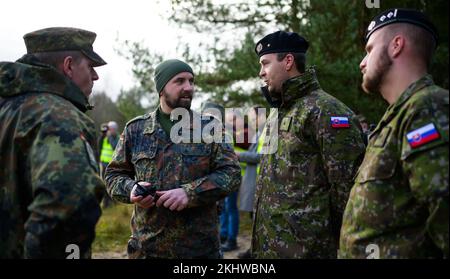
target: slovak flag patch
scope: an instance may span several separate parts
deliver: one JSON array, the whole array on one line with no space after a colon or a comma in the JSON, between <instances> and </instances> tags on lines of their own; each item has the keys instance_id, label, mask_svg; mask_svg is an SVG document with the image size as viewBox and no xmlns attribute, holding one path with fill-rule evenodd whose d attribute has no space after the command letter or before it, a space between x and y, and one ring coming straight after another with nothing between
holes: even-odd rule
<instances>
[{"instance_id":1,"label":"slovak flag patch","mask_svg":"<svg viewBox=\"0 0 450 279\"><path fill-rule=\"evenodd\" d=\"M413 148L415 148L423 145L440 137L438 132L433 123L430 123L418 129L414 130L410 132L406 135L409 145Z\"/></svg>"},{"instance_id":2,"label":"slovak flag patch","mask_svg":"<svg viewBox=\"0 0 450 279\"><path fill-rule=\"evenodd\" d=\"M346 128L350 127L350 126L349 122L348 117L331 117L331 127L334 128Z\"/></svg>"}]
</instances>

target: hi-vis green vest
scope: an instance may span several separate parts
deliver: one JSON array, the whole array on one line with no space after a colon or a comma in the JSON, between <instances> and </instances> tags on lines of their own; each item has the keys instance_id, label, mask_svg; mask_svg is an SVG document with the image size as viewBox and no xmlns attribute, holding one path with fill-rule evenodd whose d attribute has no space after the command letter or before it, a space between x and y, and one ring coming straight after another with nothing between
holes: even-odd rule
<instances>
[{"instance_id":1,"label":"hi-vis green vest","mask_svg":"<svg viewBox=\"0 0 450 279\"><path fill-rule=\"evenodd\" d=\"M263 131L259 137L258 139L257 152L259 154L261 153L263 145L264 145L264 140L266 132L266 128L264 127ZM257 168L257 176L260 172L260 163L258 163Z\"/></svg>"},{"instance_id":2,"label":"hi-vis green vest","mask_svg":"<svg viewBox=\"0 0 450 279\"><path fill-rule=\"evenodd\" d=\"M263 148L267 134L267 121L265 126L264 124L264 127L258 139L257 152L260 155ZM271 109L268 117L267 120L270 120L277 111L275 109ZM260 163L258 163L257 168L257 175L259 175L260 171Z\"/></svg>"},{"instance_id":3,"label":"hi-vis green vest","mask_svg":"<svg viewBox=\"0 0 450 279\"><path fill-rule=\"evenodd\" d=\"M246 165L246 163L244 162L240 162L241 172L241 177L243 177L245 173ZM238 152L244 152L248 151L244 149L235 145L234 147L234 151L237 153Z\"/></svg>"},{"instance_id":4,"label":"hi-vis green vest","mask_svg":"<svg viewBox=\"0 0 450 279\"><path fill-rule=\"evenodd\" d=\"M102 148L101 153L100 160L102 163L106 163L108 164L112 159L113 154L114 150L108 140L108 137L105 137L103 140Z\"/></svg>"}]
</instances>

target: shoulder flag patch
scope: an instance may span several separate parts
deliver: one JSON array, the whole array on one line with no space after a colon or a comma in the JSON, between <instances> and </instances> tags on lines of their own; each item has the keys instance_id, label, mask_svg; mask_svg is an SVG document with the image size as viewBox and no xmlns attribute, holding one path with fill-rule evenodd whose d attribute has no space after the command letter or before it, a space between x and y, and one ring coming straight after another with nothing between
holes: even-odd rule
<instances>
[{"instance_id":1,"label":"shoulder flag patch","mask_svg":"<svg viewBox=\"0 0 450 279\"><path fill-rule=\"evenodd\" d=\"M350 126L349 122L348 117L331 117L331 127L334 128L346 128L350 127Z\"/></svg>"},{"instance_id":2,"label":"shoulder flag patch","mask_svg":"<svg viewBox=\"0 0 450 279\"><path fill-rule=\"evenodd\" d=\"M418 129L414 130L410 132L406 135L409 145L413 148L415 148L423 145L434 140L438 139L440 136L433 123L430 123Z\"/></svg>"}]
</instances>

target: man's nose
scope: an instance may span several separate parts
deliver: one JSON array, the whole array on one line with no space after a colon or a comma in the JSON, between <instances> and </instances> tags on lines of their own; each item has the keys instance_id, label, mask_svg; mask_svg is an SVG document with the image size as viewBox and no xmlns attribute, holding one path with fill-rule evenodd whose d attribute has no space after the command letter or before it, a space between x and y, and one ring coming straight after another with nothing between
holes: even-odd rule
<instances>
[{"instance_id":1,"label":"man's nose","mask_svg":"<svg viewBox=\"0 0 450 279\"><path fill-rule=\"evenodd\" d=\"M264 77L265 73L264 69L262 66L259 72L259 77L262 78Z\"/></svg>"},{"instance_id":2,"label":"man's nose","mask_svg":"<svg viewBox=\"0 0 450 279\"><path fill-rule=\"evenodd\" d=\"M366 67L367 59L367 55L361 60L363 61L361 61L359 66L361 71L364 71L362 70Z\"/></svg>"},{"instance_id":3,"label":"man's nose","mask_svg":"<svg viewBox=\"0 0 450 279\"><path fill-rule=\"evenodd\" d=\"M183 90L188 92L192 92L194 88L194 83L188 81L186 82L185 83L183 87Z\"/></svg>"},{"instance_id":4,"label":"man's nose","mask_svg":"<svg viewBox=\"0 0 450 279\"><path fill-rule=\"evenodd\" d=\"M99 77L96 71L94 70L96 69L92 69L92 80L94 80L94 81L99 79Z\"/></svg>"}]
</instances>

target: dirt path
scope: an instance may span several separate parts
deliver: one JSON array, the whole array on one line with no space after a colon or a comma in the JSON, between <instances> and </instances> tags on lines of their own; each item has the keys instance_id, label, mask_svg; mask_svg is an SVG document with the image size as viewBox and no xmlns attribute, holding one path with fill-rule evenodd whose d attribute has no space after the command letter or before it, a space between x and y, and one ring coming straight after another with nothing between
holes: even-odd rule
<instances>
[{"instance_id":1,"label":"dirt path","mask_svg":"<svg viewBox=\"0 0 450 279\"><path fill-rule=\"evenodd\" d=\"M237 255L242 252L245 252L250 246L250 236L246 235L239 235L237 240L238 244L238 249L234 251L226 252L224 254L224 259L237 259ZM127 255L125 250L124 252L120 253L121 252L109 252L93 253L92 258L95 259L127 259Z\"/></svg>"},{"instance_id":2,"label":"dirt path","mask_svg":"<svg viewBox=\"0 0 450 279\"><path fill-rule=\"evenodd\" d=\"M125 250L123 253L115 252L105 252L93 253L92 255L92 259L127 259L127 254Z\"/></svg>"},{"instance_id":3,"label":"dirt path","mask_svg":"<svg viewBox=\"0 0 450 279\"><path fill-rule=\"evenodd\" d=\"M242 252L244 252L248 249L250 248L251 241L251 237L247 235L238 235L237 241L238 245L238 249L233 251L228 252L224 252L224 259L238 259L237 255Z\"/></svg>"}]
</instances>

